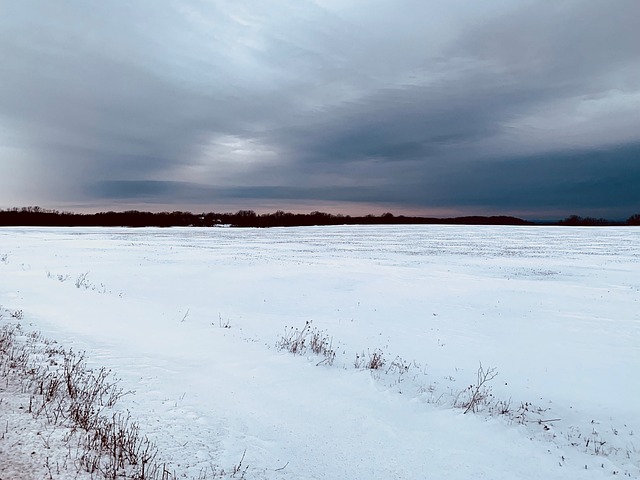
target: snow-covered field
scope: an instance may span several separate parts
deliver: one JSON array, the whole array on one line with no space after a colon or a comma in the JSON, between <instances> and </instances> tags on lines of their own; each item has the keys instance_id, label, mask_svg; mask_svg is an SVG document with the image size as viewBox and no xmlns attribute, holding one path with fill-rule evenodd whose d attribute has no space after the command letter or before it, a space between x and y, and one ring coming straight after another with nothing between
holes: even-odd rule
<instances>
[{"instance_id":1,"label":"snow-covered field","mask_svg":"<svg viewBox=\"0 0 640 480\"><path fill-rule=\"evenodd\" d=\"M88 229L0 228L0 305L5 313L0 324L17 320L10 314L21 310L21 325L76 351L85 351L89 366L112 368L129 394L120 400L178 474L196 477L215 464L228 470L243 458L246 479L509 479L640 478L640 228L485 227L475 226L365 226L276 229ZM302 329L307 322L331 340L336 356L333 366L311 352L296 356L275 346L293 328ZM4 479L13 461L29 479L30 446L26 433L19 447L0 438L0 478ZM486 384L487 398L477 405L478 412L464 414L465 389L475 383L480 361L484 369L495 368L498 376ZM8 430L2 415L17 423L15 402L0 402L0 428ZM375 353L386 363L377 370L363 368ZM10 395L0 384L0 397Z\"/></svg>"}]
</instances>

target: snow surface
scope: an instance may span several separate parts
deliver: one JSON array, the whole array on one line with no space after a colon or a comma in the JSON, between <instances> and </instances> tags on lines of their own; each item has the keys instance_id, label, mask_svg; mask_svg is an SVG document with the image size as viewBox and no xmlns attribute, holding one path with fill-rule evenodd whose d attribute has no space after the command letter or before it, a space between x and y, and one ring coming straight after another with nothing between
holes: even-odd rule
<instances>
[{"instance_id":1,"label":"snow surface","mask_svg":"<svg viewBox=\"0 0 640 480\"><path fill-rule=\"evenodd\" d=\"M240 229L0 228L0 305L7 311L23 310L22 328L39 331L68 348L85 351L90 366L113 368L125 389L136 391L120 400L178 473L195 477L212 464L228 469L245 455L246 479L495 479L640 478L640 229L624 228L438 226L340 226L278 229ZM459 393L475 381L479 363L500 373L489 385L494 399L509 400L514 411L525 401L540 409L527 414L525 422L484 410L473 415L453 406ZM337 357L333 365L320 364L317 356L297 356L275 348L288 327L302 328L307 321L332 338ZM368 356L379 348L386 366L376 371L353 367L356 354ZM6 479L10 464L28 465L28 458L12 458L5 438L0 441L0 478ZM0 407L0 427L9 416Z\"/></svg>"}]
</instances>

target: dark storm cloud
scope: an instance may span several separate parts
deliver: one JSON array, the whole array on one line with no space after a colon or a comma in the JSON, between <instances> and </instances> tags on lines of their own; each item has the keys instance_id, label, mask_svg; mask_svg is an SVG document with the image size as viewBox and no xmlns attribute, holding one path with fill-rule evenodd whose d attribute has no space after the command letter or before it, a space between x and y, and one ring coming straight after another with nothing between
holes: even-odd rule
<instances>
[{"instance_id":1,"label":"dark storm cloud","mask_svg":"<svg viewBox=\"0 0 640 480\"><path fill-rule=\"evenodd\" d=\"M445 182L424 180L425 189L419 192L415 202L428 201L436 205L455 205L466 207L476 205L503 210L505 206L516 209L556 207L571 211L576 209L581 213L594 208L610 208L614 215L623 216L626 212L640 207L640 161L640 144L610 149L567 152L559 154L547 154L520 158L509 161L498 161L479 164L467 163L440 173Z\"/></svg>"},{"instance_id":2,"label":"dark storm cloud","mask_svg":"<svg viewBox=\"0 0 640 480\"><path fill-rule=\"evenodd\" d=\"M320 113L321 121L307 125L308 131L296 128L282 133L280 141L296 143L301 150L332 159L374 156L392 160L432 156L436 153L444 154L447 147L463 147L470 142L498 134L512 121L557 101L604 94L617 89L638 92L640 80L629 73L640 73L637 44L640 40L633 13L640 15L640 4L629 2L606 4L594 2L557 2L557 6L535 3L504 15L499 15L461 35L447 50L449 57L424 66L436 77L422 85L403 85L377 90L359 99ZM473 156L473 151L466 151L464 155Z\"/></svg>"},{"instance_id":3,"label":"dark storm cloud","mask_svg":"<svg viewBox=\"0 0 640 480\"><path fill-rule=\"evenodd\" d=\"M358 202L371 200L379 197L379 189L356 187L320 187L310 188L288 187L267 187L263 186L249 187L240 186L224 187L215 187L185 182L157 181L107 181L95 183L92 187L92 193L101 198L115 200L125 198L143 199L147 198L152 201L161 201L166 194L183 202L195 201L199 203L214 202L223 199L252 199L256 200L265 199L288 200L324 200Z\"/></svg>"},{"instance_id":4,"label":"dark storm cloud","mask_svg":"<svg viewBox=\"0 0 640 480\"><path fill-rule=\"evenodd\" d=\"M131 198L158 201L168 195L183 202L211 203L227 199L254 199L257 206L263 199L288 200L326 200L336 202L359 202L392 206L427 204L437 208L452 207L464 211L486 210L498 214L516 211L538 211L539 218L545 218L545 210L572 212L583 214L604 209L616 219L625 219L629 211L640 209L640 144L610 149L581 151L551 155L540 155L512 160L476 163L464 162L442 165L432 176L425 172L408 182L411 188L399 189L393 186L283 187L263 186L247 187L243 186L211 187L194 183L163 181L118 181L100 182L93 185L92 194L105 199Z\"/></svg>"},{"instance_id":5,"label":"dark storm cloud","mask_svg":"<svg viewBox=\"0 0 640 480\"><path fill-rule=\"evenodd\" d=\"M362 99L357 103L342 105L320 116L321 121L301 128L297 127L278 133L278 140L283 143L292 142L297 151L310 153L329 161L341 161L373 157L386 159L392 162L409 158L418 159L446 153L448 147L457 147L498 133L502 127L501 122L515 115L531 101L532 91L501 85L499 79L488 80L479 75L473 78L457 79L425 87L407 87L377 92ZM544 92L538 92L537 98L543 97Z\"/></svg>"},{"instance_id":6,"label":"dark storm cloud","mask_svg":"<svg viewBox=\"0 0 640 480\"><path fill-rule=\"evenodd\" d=\"M0 54L4 60L0 89L0 180L3 206L37 202L21 200L19 184L9 185L8 174L36 186L45 202L106 205L123 203L215 206L215 202L283 200L294 206L297 200L375 203L413 209L434 207L505 213L553 209L608 208L616 217L640 209L637 195L640 86L639 35L635 24L640 8L635 0L608 2L557 1L549 3L495 0L471 5L467 2L377 2L365 8L349 1L281 1L275 2L181 2L89 3L15 2L0 8Z\"/></svg>"}]
</instances>

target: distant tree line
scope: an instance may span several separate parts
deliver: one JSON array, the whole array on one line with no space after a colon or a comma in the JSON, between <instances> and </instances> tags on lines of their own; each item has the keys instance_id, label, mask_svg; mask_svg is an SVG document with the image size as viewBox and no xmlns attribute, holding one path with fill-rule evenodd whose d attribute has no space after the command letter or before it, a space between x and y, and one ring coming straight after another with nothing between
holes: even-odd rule
<instances>
[{"instance_id":1,"label":"distant tree line","mask_svg":"<svg viewBox=\"0 0 640 480\"><path fill-rule=\"evenodd\" d=\"M584 217L576 215L572 215L558 222L558 225L569 226L620 226L631 225L636 226L640 225L640 214L634 214L625 221L612 221L604 218Z\"/></svg>"},{"instance_id":2,"label":"distant tree line","mask_svg":"<svg viewBox=\"0 0 640 480\"><path fill-rule=\"evenodd\" d=\"M391 213L379 215L352 216L315 211L308 214L297 214L279 210L273 213L259 214L252 210L240 210L234 213L217 213L213 212L197 214L179 211L154 213L134 210L119 212L110 211L91 214L85 214L45 209L38 207L25 207L0 210L0 226L111 226L142 227L149 226L160 227L183 226L206 227L225 225L240 227L263 227L362 224L467 224L490 225L527 225L532 223L518 218L506 216L472 216L449 218L434 218L403 216L396 216Z\"/></svg>"},{"instance_id":3,"label":"distant tree line","mask_svg":"<svg viewBox=\"0 0 640 480\"><path fill-rule=\"evenodd\" d=\"M177 211L156 213L133 210L118 212L111 211L89 214L85 214L45 209L35 206L0 210L0 226L38 226L133 227L166 227L179 226L210 227L224 225L239 227L274 227L327 225L432 224L491 225L533 225L533 222L510 216L469 216L442 218L395 215L388 213L378 215L353 216L316 211L306 214L297 214L279 210L273 213L259 214L252 210L240 210L234 213L217 213L213 212L196 214L189 212ZM559 225L594 225L598 226L611 225L640 225L640 213L632 216L625 222L613 222L603 219L585 218L573 215L554 224Z\"/></svg>"}]
</instances>

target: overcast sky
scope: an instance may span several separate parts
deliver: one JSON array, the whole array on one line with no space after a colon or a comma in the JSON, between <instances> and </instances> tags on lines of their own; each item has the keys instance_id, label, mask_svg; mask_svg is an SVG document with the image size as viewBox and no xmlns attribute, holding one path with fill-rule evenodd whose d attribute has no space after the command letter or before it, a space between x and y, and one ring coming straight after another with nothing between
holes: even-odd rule
<instances>
[{"instance_id":1,"label":"overcast sky","mask_svg":"<svg viewBox=\"0 0 640 480\"><path fill-rule=\"evenodd\" d=\"M480 0L163 0L111 1L59 0L0 0L0 208L31 205L78 211L138 209L149 210L234 211L238 209L383 213L436 215L507 214L536 219L559 218L573 214L625 219L640 209L640 0Z\"/></svg>"}]
</instances>

